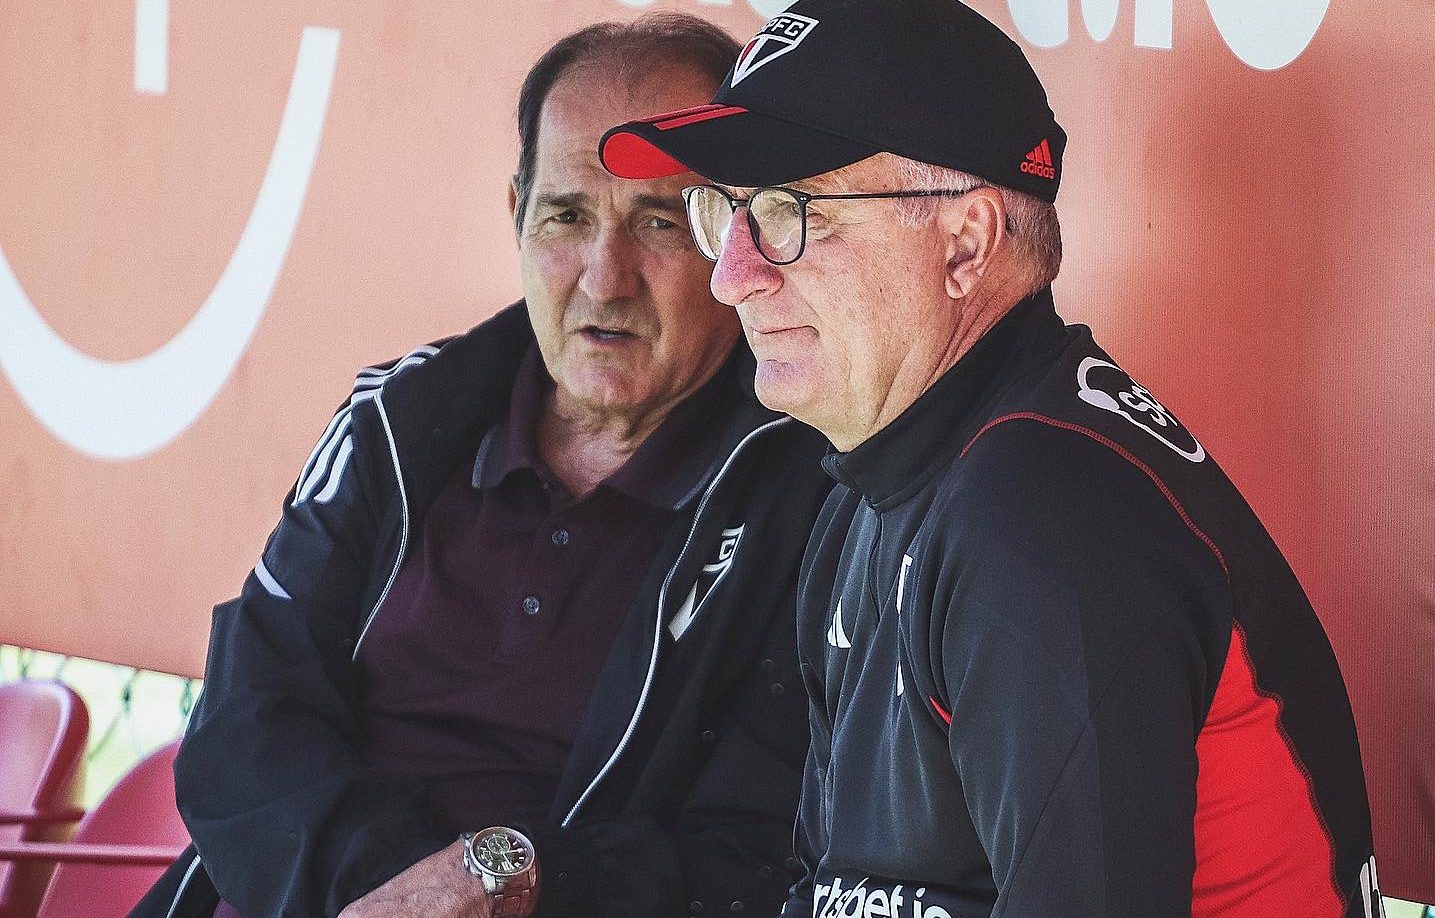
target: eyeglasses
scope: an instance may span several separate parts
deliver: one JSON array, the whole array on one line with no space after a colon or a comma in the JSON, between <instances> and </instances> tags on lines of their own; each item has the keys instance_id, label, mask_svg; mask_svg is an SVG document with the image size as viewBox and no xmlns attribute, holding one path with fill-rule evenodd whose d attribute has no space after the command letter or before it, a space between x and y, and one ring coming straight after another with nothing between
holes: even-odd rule
<instances>
[{"instance_id":1,"label":"eyeglasses","mask_svg":"<svg viewBox=\"0 0 1435 918\"><path fill-rule=\"evenodd\" d=\"M716 262L721 254L737 209L746 205L748 228L757 249L769 263L780 266L794 263L804 252L808 234L808 202L816 200L847 200L930 197L959 197L985 185L965 189L913 190L872 193L837 194L812 194L781 187L764 187L755 189L749 198L736 198L717 186L703 185L684 188L683 192L691 233L700 252L711 261Z\"/></svg>"}]
</instances>

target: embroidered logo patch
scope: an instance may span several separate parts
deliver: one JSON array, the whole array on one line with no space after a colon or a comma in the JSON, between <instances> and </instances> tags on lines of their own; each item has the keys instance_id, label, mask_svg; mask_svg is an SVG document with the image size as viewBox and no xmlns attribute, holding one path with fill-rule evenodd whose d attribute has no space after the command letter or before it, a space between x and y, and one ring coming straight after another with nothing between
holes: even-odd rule
<instances>
[{"instance_id":1,"label":"embroidered logo patch","mask_svg":"<svg viewBox=\"0 0 1435 918\"><path fill-rule=\"evenodd\" d=\"M735 65L730 85L734 87L759 68L794 50L818 26L818 20L802 15L786 13L772 18L755 37L751 39L743 49Z\"/></svg>"},{"instance_id":2,"label":"embroidered logo patch","mask_svg":"<svg viewBox=\"0 0 1435 918\"><path fill-rule=\"evenodd\" d=\"M745 524L723 530L718 549L716 560L703 566L698 573L693 586L683 604L670 622L669 630L675 641L680 639L694 620L703 603L731 567L739 543L745 528Z\"/></svg>"},{"instance_id":3,"label":"embroidered logo patch","mask_svg":"<svg viewBox=\"0 0 1435 918\"><path fill-rule=\"evenodd\" d=\"M1040 144L1027 154L1020 166L1022 172L1027 173L1054 180L1056 176L1048 139L1043 139Z\"/></svg>"},{"instance_id":4,"label":"embroidered logo patch","mask_svg":"<svg viewBox=\"0 0 1435 918\"><path fill-rule=\"evenodd\" d=\"M1093 357L1086 357L1079 366L1077 374L1078 396L1090 405L1122 416L1184 458L1194 463L1202 462L1206 457L1205 450L1189 431L1148 390L1136 383L1122 370L1112 363Z\"/></svg>"}]
</instances>

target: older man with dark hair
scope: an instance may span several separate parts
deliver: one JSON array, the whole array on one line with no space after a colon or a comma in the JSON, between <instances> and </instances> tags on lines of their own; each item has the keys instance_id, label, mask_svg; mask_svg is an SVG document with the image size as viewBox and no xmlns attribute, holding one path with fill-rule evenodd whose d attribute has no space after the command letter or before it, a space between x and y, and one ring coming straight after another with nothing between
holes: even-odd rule
<instances>
[{"instance_id":1,"label":"older man with dark hair","mask_svg":"<svg viewBox=\"0 0 1435 918\"><path fill-rule=\"evenodd\" d=\"M791 832L806 749L805 704L797 667L793 615L797 566L815 514L831 485L820 472L821 436L758 404L752 389L753 362L734 315L709 294L710 265L691 247L680 191L695 175L623 183L604 172L593 152L604 127L647 110L697 105L710 97L738 50L725 33L693 17L670 14L590 27L559 41L530 71L519 100L520 161L510 194L526 300L464 335L361 372L286 500L282 518L239 598L216 609L206 685L176 762L178 804L196 844L140 911L175 918L217 910L220 916L667 918L673 915L776 911L795 877Z\"/></svg>"},{"instance_id":2,"label":"older man with dark hair","mask_svg":"<svg viewBox=\"0 0 1435 918\"><path fill-rule=\"evenodd\" d=\"M1380 910L1364 781L1351 711L1333 652L1299 584L1258 519L1192 433L1093 342L1089 329L1062 324L1049 289L1061 261L1055 201L1066 137L1022 51L993 25L955 0L800 0L753 37L711 106L629 122L607 134L600 150L610 170L647 178L690 167L716 181L686 190L695 242L714 261L713 292L737 310L758 363L755 389L764 403L820 428L836 448L824 464L838 484L818 520L799 584L799 655L810 696L813 740L801 806L799 845L807 871L783 914L851 918L1149 918L1153 916L1370 918Z\"/></svg>"}]
</instances>

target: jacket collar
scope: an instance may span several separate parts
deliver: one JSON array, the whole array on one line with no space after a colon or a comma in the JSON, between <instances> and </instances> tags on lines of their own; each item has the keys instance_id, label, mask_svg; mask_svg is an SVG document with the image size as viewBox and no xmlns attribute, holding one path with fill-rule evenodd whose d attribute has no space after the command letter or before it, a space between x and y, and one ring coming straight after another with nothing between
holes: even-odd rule
<instances>
[{"instance_id":1,"label":"jacket collar","mask_svg":"<svg viewBox=\"0 0 1435 918\"><path fill-rule=\"evenodd\" d=\"M975 422L984 419L983 410L1009 379L1014 368L1060 345L1066 328L1056 313L1049 287L1011 308L966 354L892 422L848 453L832 452L823 459L823 467L835 480L864 496L879 511L902 502L950 464L973 434Z\"/></svg>"}]
</instances>

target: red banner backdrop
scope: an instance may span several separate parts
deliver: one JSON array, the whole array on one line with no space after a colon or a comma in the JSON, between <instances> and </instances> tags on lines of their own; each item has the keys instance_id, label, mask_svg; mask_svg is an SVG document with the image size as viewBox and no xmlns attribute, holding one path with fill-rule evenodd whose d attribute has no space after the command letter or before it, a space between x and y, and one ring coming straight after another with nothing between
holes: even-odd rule
<instances>
[{"instance_id":1,"label":"red banner backdrop","mask_svg":"<svg viewBox=\"0 0 1435 918\"><path fill-rule=\"evenodd\" d=\"M644 0L496 0L415 4L282 0L177 5L161 0L111 4L30 1L0 7L0 535L0 641L183 673L201 673L210 606L235 592L276 517L278 504L356 367L476 323L519 293L503 191L515 159L512 107L521 73L552 38L591 20L634 16ZM1126 367L1183 417L1246 493L1289 556L1331 635L1351 687L1374 802L1382 884L1388 895L1435 901L1435 459L1429 444L1435 424L1435 158L1435 6L1426 0L987 0L976 5L1026 46L1071 137L1061 203L1068 255L1056 299L1067 320L1089 322ZM780 0L673 0L746 36L781 7Z\"/></svg>"}]
</instances>

